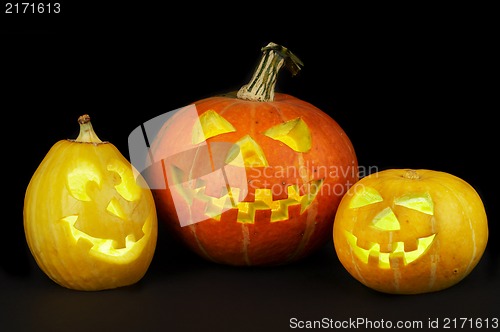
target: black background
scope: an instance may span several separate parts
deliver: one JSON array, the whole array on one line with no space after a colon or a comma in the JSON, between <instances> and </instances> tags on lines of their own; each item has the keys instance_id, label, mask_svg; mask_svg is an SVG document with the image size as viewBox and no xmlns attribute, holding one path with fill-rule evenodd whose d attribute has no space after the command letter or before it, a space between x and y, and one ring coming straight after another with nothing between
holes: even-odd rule
<instances>
[{"instance_id":1,"label":"black background","mask_svg":"<svg viewBox=\"0 0 500 332\"><path fill-rule=\"evenodd\" d=\"M125 3L110 5L64 2L59 15L5 14L2 8L1 63L1 99L4 184L1 263L0 331L198 331L288 331L290 319L319 320L325 317L340 320L366 318L377 321L420 320L427 324L428 319L500 317L499 242L497 179L497 127L494 113L498 111L498 67L491 8L464 7L368 7L360 4L349 8L278 4L273 8L263 4L245 3L242 7L187 4L186 8L155 4ZM469 182L481 195L488 215L490 235L487 249L477 268L457 286L436 293L406 296L383 295L365 287L349 276L337 259L331 242L306 260L287 266L268 268L238 268L216 265L198 258L172 242L161 223L156 255L146 275L137 285L109 291L83 292L68 290L53 283L38 269L27 248L22 227L22 211L25 188L39 163L55 141L78 136L77 116L88 113L100 138L112 142L128 158L127 137L133 129L151 118L215 94L236 90L248 81L259 58L261 48L271 41L286 46L304 62L304 68L294 77L282 70L276 89L312 103L331 115L345 130L355 147L361 168L425 168L449 172Z\"/></svg>"}]
</instances>

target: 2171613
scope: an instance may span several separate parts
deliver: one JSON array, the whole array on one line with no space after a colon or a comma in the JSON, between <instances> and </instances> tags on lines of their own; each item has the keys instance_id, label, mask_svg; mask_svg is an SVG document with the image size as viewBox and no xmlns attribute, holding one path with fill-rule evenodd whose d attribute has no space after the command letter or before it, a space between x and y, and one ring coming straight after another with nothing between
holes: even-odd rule
<instances>
[{"instance_id":1,"label":"2171613","mask_svg":"<svg viewBox=\"0 0 500 332\"><path fill-rule=\"evenodd\" d=\"M6 2L5 5L5 14L59 14L61 11L61 4L57 2L53 3L47 2L49 3L36 2L38 3L24 2L19 3L15 2Z\"/></svg>"},{"instance_id":2,"label":"2171613","mask_svg":"<svg viewBox=\"0 0 500 332\"><path fill-rule=\"evenodd\" d=\"M455 328L466 329L472 329L476 328L480 329L487 328L485 329L491 328L495 329L499 327L499 320L498 316L493 318L443 318L443 328L450 328L457 329Z\"/></svg>"}]
</instances>

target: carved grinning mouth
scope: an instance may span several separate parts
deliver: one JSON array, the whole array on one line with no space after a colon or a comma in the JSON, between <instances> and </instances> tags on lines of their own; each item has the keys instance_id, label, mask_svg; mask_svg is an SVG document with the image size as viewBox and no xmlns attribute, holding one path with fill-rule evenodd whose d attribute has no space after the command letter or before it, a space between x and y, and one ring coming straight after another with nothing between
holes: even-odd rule
<instances>
[{"instance_id":1,"label":"carved grinning mouth","mask_svg":"<svg viewBox=\"0 0 500 332\"><path fill-rule=\"evenodd\" d=\"M345 231L346 238L354 253L360 260L366 264L368 264L370 256L375 257L378 261L378 266L383 269L391 269L391 263L394 267L396 260L402 259L405 266L413 262L423 255L430 247L434 240L436 233L429 236L420 238L417 241L418 245L416 250L410 251L405 251L404 248L405 247L404 242L397 242L393 243L392 250L389 252L380 252L380 244L376 243L369 243L369 249L363 248L357 245L357 237L348 231Z\"/></svg>"},{"instance_id":2,"label":"carved grinning mouth","mask_svg":"<svg viewBox=\"0 0 500 332\"><path fill-rule=\"evenodd\" d=\"M135 234L130 234L125 237L125 247L119 248L116 242L112 239L105 239L92 236L76 228L75 225L78 219L78 215L71 215L73 216L68 216L61 219L64 223L68 231L67 233L71 235L76 243L82 239L89 241L92 245L89 252L104 259L108 258L113 260L113 262L119 262L115 259L120 258L120 262L126 263L134 260L140 252L139 250L134 254L131 250L144 238L136 239ZM146 227L148 223L145 223L143 227Z\"/></svg>"},{"instance_id":3,"label":"carved grinning mouth","mask_svg":"<svg viewBox=\"0 0 500 332\"><path fill-rule=\"evenodd\" d=\"M205 215L213 219L220 220L220 217L223 212L230 209L238 209L237 221L243 223L255 223L255 215L258 210L271 210L270 222L275 222L287 220L289 218L288 207L299 205L301 215L311 205L318 193L323 183L323 180L314 180L307 184L308 191L301 196L299 185L289 185L287 188L287 198L283 199L273 200L272 189L255 189L254 201L250 202L238 201L240 189L231 187L225 190L225 194L218 198L205 194L206 186L193 189L182 187L183 198L192 205L195 200L203 202Z\"/></svg>"}]
</instances>

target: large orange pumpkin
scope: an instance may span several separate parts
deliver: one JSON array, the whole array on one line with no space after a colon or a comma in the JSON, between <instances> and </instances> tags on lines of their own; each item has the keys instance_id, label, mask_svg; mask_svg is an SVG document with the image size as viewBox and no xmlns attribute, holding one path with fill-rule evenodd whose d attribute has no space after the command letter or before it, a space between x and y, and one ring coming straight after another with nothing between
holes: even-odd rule
<instances>
[{"instance_id":1,"label":"large orange pumpkin","mask_svg":"<svg viewBox=\"0 0 500 332\"><path fill-rule=\"evenodd\" d=\"M376 290L387 293L412 294L438 291L454 285L467 276L475 267L484 253L488 237L487 217L481 198L472 186L458 177L448 173L434 170L390 169L371 174L358 181L343 197L335 218L333 236L335 249L341 263L352 276L365 285Z\"/></svg>"},{"instance_id":2,"label":"large orange pumpkin","mask_svg":"<svg viewBox=\"0 0 500 332\"><path fill-rule=\"evenodd\" d=\"M203 99L181 109L164 123L151 145L151 156L157 167L151 167L149 176L159 214L167 224L169 230L195 252L210 261L232 265L274 265L287 263L303 258L330 241L334 216L341 197L358 178L356 157L352 144L343 129L326 113L309 103L290 95L273 92L278 71L284 64L296 73L302 64L298 58L282 46L271 43L262 49L263 57L251 81L237 92Z\"/></svg>"}]
</instances>

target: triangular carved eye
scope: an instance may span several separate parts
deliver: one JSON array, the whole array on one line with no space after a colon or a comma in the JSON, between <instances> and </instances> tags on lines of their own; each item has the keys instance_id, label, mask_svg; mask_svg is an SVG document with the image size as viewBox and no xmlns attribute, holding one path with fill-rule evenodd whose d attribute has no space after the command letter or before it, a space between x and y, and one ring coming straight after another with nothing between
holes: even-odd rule
<instances>
[{"instance_id":1,"label":"triangular carved eye","mask_svg":"<svg viewBox=\"0 0 500 332\"><path fill-rule=\"evenodd\" d=\"M206 139L222 134L236 131L236 129L225 119L220 115L213 110L208 110L199 116L199 121L196 122L193 128L192 137L192 144L198 144L205 141Z\"/></svg>"},{"instance_id":2,"label":"triangular carved eye","mask_svg":"<svg viewBox=\"0 0 500 332\"><path fill-rule=\"evenodd\" d=\"M395 205L403 206L429 215L434 215L434 207L432 199L428 193L420 193L418 194L409 194L402 196L394 200Z\"/></svg>"},{"instance_id":3,"label":"triangular carved eye","mask_svg":"<svg viewBox=\"0 0 500 332\"><path fill-rule=\"evenodd\" d=\"M371 187L364 186L354 192L355 193L349 204L349 208L357 208L376 203L383 201L383 199L379 192L375 189Z\"/></svg>"},{"instance_id":4,"label":"triangular carved eye","mask_svg":"<svg viewBox=\"0 0 500 332\"><path fill-rule=\"evenodd\" d=\"M310 150L312 145L312 140L310 131L306 123L301 119L301 118L297 118L277 125L270 128L263 133L266 136L279 141L285 144L289 147L295 151L300 152L306 152Z\"/></svg>"}]
</instances>

